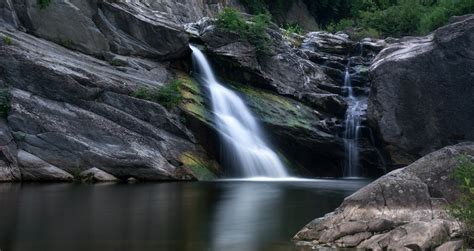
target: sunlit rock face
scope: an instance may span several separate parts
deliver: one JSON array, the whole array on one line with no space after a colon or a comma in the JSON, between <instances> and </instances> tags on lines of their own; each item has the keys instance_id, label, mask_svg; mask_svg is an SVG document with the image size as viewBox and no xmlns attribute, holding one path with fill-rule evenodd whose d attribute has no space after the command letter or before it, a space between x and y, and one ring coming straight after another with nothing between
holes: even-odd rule
<instances>
[{"instance_id":1,"label":"sunlit rock face","mask_svg":"<svg viewBox=\"0 0 474 251\"><path fill-rule=\"evenodd\" d=\"M474 104L472 97L474 93L473 77L474 61L474 14L465 16L453 18L452 23L439 29L427 37L402 39L386 48L377 56L370 70L372 85L368 109L370 122L385 143L392 162L397 166L408 164L418 157L447 145L467 140L474 140Z\"/></svg>"},{"instance_id":2,"label":"sunlit rock face","mask_svg":"<svg viewBox=\"0 0 474 251\"><path fill-rule=\"evenodd\" d=\"M455 201L459 193L455 182L450 176L457 165L456 156L463 154L474 155L474 143L462 143L457 145L443 148L420 159L405 168L394 171L382 177L345 199L341 206L331 213L310 223L295 236L298 245L321 247L353 247L377 250L402 250L406 247L417 250L425 250L432 249L460 235L460 224L446 212L446 203Z\"/></svg>"}]
</instances>

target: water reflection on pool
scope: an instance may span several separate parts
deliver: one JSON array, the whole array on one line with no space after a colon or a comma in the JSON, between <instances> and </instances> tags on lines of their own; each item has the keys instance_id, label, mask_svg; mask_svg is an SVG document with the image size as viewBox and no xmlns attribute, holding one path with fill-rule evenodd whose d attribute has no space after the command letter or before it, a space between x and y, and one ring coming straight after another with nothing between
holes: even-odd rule
<instances>
[{"instance_id":1,"label":"water reflection on pool","mask_svg":"<svg viewBox=\"0 0 474 251\"><path fill-rule=\"evenodd\" d=\"M284 180L270 182L259 180L234 180L234 181L179 183L108 184L94 185L52 184L0 184L0 247L1 251L20 250L152 250L194 251L198 250L221 251L265 251L294 250L290 239L300 228L313 219L333 210L341 203L342 199L366 184L366 180Z\"/></svg>"}]
</instances>

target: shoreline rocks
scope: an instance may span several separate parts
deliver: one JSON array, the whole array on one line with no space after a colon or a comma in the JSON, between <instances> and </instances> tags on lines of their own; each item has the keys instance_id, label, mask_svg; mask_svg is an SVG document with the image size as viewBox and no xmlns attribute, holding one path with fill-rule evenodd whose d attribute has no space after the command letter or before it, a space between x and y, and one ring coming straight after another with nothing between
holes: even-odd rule
<instances>
[{"instance_id":1,"label":"shoreline rocks","mask_svg":"<svg viewBox=\"0 0 474 251\"><path fill-rule=\"evenodd\" d=\"M418 250L433 249L461 236L459 222L446 212L446 205L456 199L459 193L456 183L449 177L457 164L455 157L461 154L474 155L474 142L469 142L447 147L429 154L404 168L393 171L368 185L345 199L341 206L333 212L313 221L303 228L294 238L297 245L315 247L343 247L360 248L376 250L404 250L408 248Z\"/></svg>"}]
</instances>

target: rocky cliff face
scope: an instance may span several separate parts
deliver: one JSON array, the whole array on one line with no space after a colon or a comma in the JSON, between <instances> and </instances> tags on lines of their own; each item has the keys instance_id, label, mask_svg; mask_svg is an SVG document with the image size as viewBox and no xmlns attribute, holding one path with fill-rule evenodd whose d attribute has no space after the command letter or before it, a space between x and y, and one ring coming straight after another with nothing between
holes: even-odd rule
<instances>
[{"instance_id":1,"label":"rocky cliff face","mask_svg":"<svg viewBox=\"0 0 474 251\"><path fill-rule=\"evenodd\" d=\"M169 111L159 104L131 97L131 93L139 86L159 86L165 84L175 77L169 62L164 60L178 57L188 50L188 38L183 29L147 9L143 9L138 5L88 1L54 1L45 9L38 8L35 1L8 1L0 6L3 14L0 26L0 83L4 94L1 98L10 100L8 116L1 122L1 155L0 180L69 181L75 178L89 177L108 180L133 178L144 180L194 179L213 176L217 169L203 167L214 167L204 150L197 144L194 136L184 125L176 110ZM13 28L19 28L35 35L28 34Z\"/></svg>"},{"instance_id":2,"label":"rocky cliff face","mask_svg":"<svg viewBox=\"0 0 474 251\"><path fill-rule=\"evenodd\" d=\"M474 140L474 104L473 100L474 88L473 82L474 56L474 15L453 18L452 23L439 29L430 36L419 38L406 38L392 44L381 52L375 60L371 68L372 87L369 103L369 116L370 122L386 145L386 149L390 156L392 162L397 166L408 164L418 157L441 147L463 141Z\"/></svg>"},{"instance_id":3,"label":"rocky cliff face","mask_svg":"<svg viewBox=\"0 0 474 251\"><path fill-rule=\"evenodd\" d=\"M155 11L159 11L160 13L176 23L188 23L195 22L204 17L214 17L226 7L230 7L235 8L245 13L245 7L241 5L239 0L184 0L179 1L169 0L126 0L122 2L138 4Z\"/></svg>"},{"instance_id":4,"label":"rocky cliff face","mask_svg":"<svg viewBox=\"0 0 474 251\"><path fill-rule=\"evenodd\" d=\"M283 128L276 117L289 117L284 113L278 114L279 109L270 105L264 113L252 101L248 102L266 127L283 154L287 156L299 166L318 176L342 176L345 155L342 134L344 127L343 122L348 106L344 97L344 80L345 70L348 66L354 79L356 92L368 94L367 69L373 57L382 47L368 40L363 45L352 41L344 34L331 34L324 32L315 32L302 36L284 37L278 27L272 26L268 31L273 41L268 53L257 54L252 46L245 40L240 38L238 34L224 31L216 27L212 20L205 19L187 27L188 31L194 35L194 41L203 44L218 74L229 82L234 82L264 90L275 95L286 96L292 100L290 108L296 111L293 116L297 117L299 112L312 111L314 119L308 120L310 127L292 127L288 122ZM382 166L379 156L370 139L370 132L368 131L360 143L362 147L363 174L376 176L384 171L374 168ZM361 54L361 46L365 52Z\"/></svg>"},{"instance_id":5,"label":"rocky cliff face","mask_svg":"<svg viewBox=\"0 0 474 251\"><path fill-rule=\"evenodd\" d=\"M454 181L449 177L457 164L455 157L461 154L466 154L474 156L474 143L464 143L453 146L447 147L423 157L407 167L392 172L384 176L345 199L341 206L331 213L310 223L295 236L298 245L318 248L325 247L339 247L358 248L376 250L431 250L447 242L446 246L455 244L448 241L460 236L460 224L446 212L446 203L451 202L457 197L458 193ZM455 250L449 249L438 249L439 250Z\"/></svg>"}]
</instances>

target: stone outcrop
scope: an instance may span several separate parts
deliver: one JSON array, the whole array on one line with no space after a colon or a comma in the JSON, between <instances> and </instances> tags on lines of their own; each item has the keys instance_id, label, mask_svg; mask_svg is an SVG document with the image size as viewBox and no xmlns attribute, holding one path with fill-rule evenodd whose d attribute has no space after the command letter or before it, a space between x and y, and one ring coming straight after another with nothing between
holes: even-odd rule
<instances>
[{"instance_id":1,"label":"stone outcrop","mask_svg":"<svg viewBox=\"0 0 474 251\"><path fill-rule=\"evenodd\" d=\"M40 37L84 53L99 56L107 52L111 52L120 54L165 59L179 58L188 52L188 37L182 28L178 25L169 21L167 17L146 8L139 4L110 1L85 1L81 0L59 1L51 1L47 7L40 8L36 0L10 0L6 2L12 3L21 24L28 32ZM11 4L2 9L7 11Z\"/></svg>"},{"instance_id":2,"label":"stone outcrop","mask_svg":"<svg viewBox=\"0 0 474 251\"><path fill-rule=\"evenodd\" d=\"M460 232L460 224L446 212L446 203L453 202L458 196L457 186L450 176L457 164L455 157L461 154L474 155L474 143L462 143L457 145L447 147L427 155L405 168L393 171L370 184L345 199L341 206L331 213L310 223L295 236L298 245L317 247L353 247L377 250L425 250L432 249L459 236Z\"/></svg>"},{"instance_id":3,"label":"stone outcrop","mask_svg":"<svg viewBox=\"0 0 474 251\"><path fill-rule=\"evenodd\" d=\"M393 43L381 52L375 60L370 70L372 85L368 109L370 123L384 143L394 165L399 166L411 163L415 159L429 152L451 144L468 140L474 140L474 104L473 100L474 88L473 82L474 56L474 14L461 17L454 18L450 24L439 29L427 37L405 38Z\"/></svg>"},{"instance_id":4,"label":"stone outcrop","mask_svg":"<svg viewBox=\"0 0 474 251\"><path fill-rule=\"evenodd\" d=\"M149 9L160 12L168 18L176 23L188 23L195 22L204 17L214 17L226 7L232 7L244 12L246 8L241 5L239 0L182 0L178 1L172 0L157 0L153 1L147 0L125 0L124 2L139 4Z\"/></svg>"}]
</instances>

